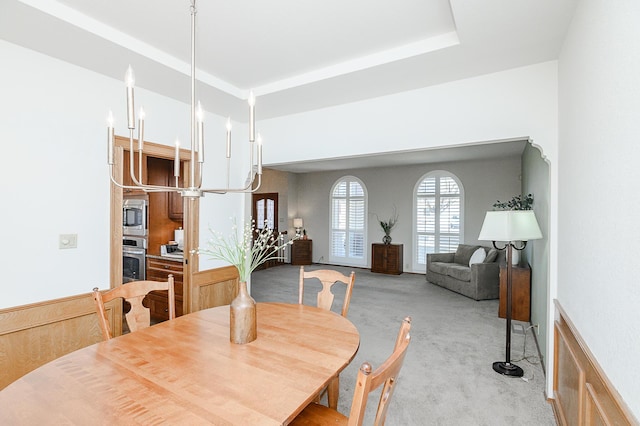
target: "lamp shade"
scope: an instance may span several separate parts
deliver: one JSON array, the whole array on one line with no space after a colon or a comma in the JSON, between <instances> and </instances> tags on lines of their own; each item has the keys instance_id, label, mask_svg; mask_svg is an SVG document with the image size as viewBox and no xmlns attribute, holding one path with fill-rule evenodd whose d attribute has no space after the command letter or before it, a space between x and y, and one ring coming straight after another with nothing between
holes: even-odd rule
<instances>
[{"instance_id":1,"label":"lamp shade","mask_svg":"<svg viewBox=\"0 0 640 426\"><path fill-rule=\"evenodd\" d=\"M296 228L302 228L303 226L303 222L302 218L294 218L293 221L293 227Z\"/></svg>"},{"instance_id":2,"label":"lamp shade","mask_svg":"<svg viewBox=\"0 0 640 426\"><path fill-rule=\"evenodd\" d=\"M525 241L542 238L542 234L534 214L533 210L509 210L507 211L491 211L487 212L478 238L479 240L500 241Z\"/></svg>"}]
</instances>

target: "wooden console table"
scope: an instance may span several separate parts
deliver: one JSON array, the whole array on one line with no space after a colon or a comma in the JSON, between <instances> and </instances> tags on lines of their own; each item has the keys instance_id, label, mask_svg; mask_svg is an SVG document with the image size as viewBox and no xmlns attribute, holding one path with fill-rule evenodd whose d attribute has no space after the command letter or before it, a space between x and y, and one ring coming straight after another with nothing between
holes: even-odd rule
<instances>
[{"instance_id":1,"label":"wooden console table","mask_svg":"<svg viewBox=\"0 0 640 426\"><path fill-rule=\"evenodd\" d=\"M531 270L528 264L522 265L514 265L512 269L512 320L530 322L530 304L531 282ZM506 316L507 276L507 264L501 264L499 276L500 282L499 317L504 319Z\"/></svg>"},{"instance_id":2,"label":"wooden console table","mask_svg":"<svg viewBox=\"0 0 640 426\"><path fill-rule=\"evenodd\" d=\"M372 244L372 262L371 271L379 273L393 274L398 275L403 273L403 244Z\"/></svg>"},{"instance_id":3,"label":"wooden console table","mask_svg":"<svg viewBox=\"0 0 640 426\"><path fill-rule=\"evenodd\" d=\"M291 252L291 265L312 265L312 239L298 239L293 241Z\"/></svg>"}]
</instances>

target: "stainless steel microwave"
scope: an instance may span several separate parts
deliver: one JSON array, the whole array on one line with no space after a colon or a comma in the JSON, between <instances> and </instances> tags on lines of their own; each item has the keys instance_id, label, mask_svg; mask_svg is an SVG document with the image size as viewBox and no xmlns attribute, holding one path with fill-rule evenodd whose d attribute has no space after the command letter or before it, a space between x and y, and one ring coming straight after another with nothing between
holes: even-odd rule
<instances>
[{"instance_id":1,"label":"stainless steel microwave","mask_svg":"<svg viewBox=\"0 0 640 426\"><path fill-rule=\"evenodd\" d=\"M123 235L143 236L147 236L148 230L148 202L146 199L134 198L129 198L123 200L123 214L122 219Z\"/></svg>"}]
</instances>

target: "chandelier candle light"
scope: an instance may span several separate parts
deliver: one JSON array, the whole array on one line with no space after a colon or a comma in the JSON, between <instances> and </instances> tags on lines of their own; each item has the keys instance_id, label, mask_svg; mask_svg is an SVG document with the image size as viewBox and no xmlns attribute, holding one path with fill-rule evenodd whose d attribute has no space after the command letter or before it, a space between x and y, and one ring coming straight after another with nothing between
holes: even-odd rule
<instances>
[{"instance_id":1,"label":"chandelier candle light","mask_svg":"<svg viewBox=\"0 0 640 426\"><path fill-rule=\"evenodd\" d=\"M177 192L186 197L196 198L208 193L224 194L231 192L254 192L260 187L262 171L262 137L258 134L257 140L257 147L255 147L255 96L251 91L248 98L249 110L249 140L250 146L249 155L250 177L249 182L243 187L231 189L229 181L231 150L231 118L226 119L226 143L227 177L226 187L218 189L202 189L202 171L204 160L204 112L200 103L195 103L195 66L196 46L195 39L197 10L195 4L196 0L191 0L191 93L190 152L190 170L188 184L180 187L179 183L180 173L180 142L176 139L174 167L175 186L150 185L143 182L142 175L142 163L144 144L144 111L141 107L138 117L138 167L139 175L135 177L134 164L134 138L135 124L134 93L135 77L130 65L125 75L127 110L127 124L129 131L130 174L133 185L129 186L117 181L113 174L114 156L114 138L113 115L109 110L108 121L108 160L110 179L117 186L124 189L136 189L148 192ZM254 151L257 151L257 160L254 166ZM197 181L196 179L196 158L198 165Z\"/></svg>"}]
</instances>

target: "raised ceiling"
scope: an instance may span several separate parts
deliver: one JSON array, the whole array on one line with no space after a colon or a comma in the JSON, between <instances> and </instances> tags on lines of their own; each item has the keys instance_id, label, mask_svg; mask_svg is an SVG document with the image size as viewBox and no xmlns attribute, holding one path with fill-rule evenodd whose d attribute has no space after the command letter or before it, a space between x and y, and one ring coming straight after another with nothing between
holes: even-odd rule
<instances>
[{"instance_id":1,"label":"raised ceiling","mask_svg":"<svg viewBox=\"0 0 640 426\"><path fill-rule=\"evenodd\" d=\"M392 2L373 2L366 0L310 0L234 1L200 0L197 4L197 60L198 96L207 111L246 122L246 99L250 90L257 94L257 118L265 119L352 102L556 59L577 0L400 0ZM184 102L189 102L190 46L190 0L1 0L0 5L0 38L120 80L130 63L136 72L136 85Z\"/></svg>"}]
</instances>

